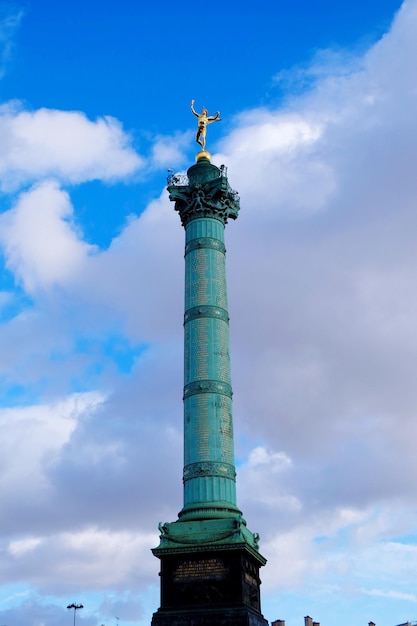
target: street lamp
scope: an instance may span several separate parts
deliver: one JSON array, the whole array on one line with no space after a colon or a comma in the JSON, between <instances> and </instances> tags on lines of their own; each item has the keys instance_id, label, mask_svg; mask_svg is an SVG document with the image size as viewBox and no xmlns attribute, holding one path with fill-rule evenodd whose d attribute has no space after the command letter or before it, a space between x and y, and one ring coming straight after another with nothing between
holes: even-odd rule
<instances>
[{"instance_id":1,"label":"street lamp","mask_svg":"<svg viewBox=\"0 0 417 626\"><path fill-rule=\"evenodd\" d=\"M73 603L69 605L68 604L67 609L74 609L74 615L73 626L75 626L76 618L76 611L80 609L84 608L82 604L77 604Z\"/></svg>"}]
</instances>

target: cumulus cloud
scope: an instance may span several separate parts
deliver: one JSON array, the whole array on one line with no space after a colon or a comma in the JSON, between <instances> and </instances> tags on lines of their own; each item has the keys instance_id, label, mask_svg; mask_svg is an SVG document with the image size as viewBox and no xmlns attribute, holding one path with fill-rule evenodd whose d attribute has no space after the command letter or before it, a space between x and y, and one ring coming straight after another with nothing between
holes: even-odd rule
<instances>
[{"instance_id":1,"label":"cumulus cloud","mask_svg":"<svg viewBox=\"0 0 417 626\"><path fill-rule=\"evenodd\" d=\"M149 549L158 543L157 522L175 517L180 497L181 455L181 436L171 425L172 417L159 418L155 429L155 401L150 415L151 398L156 390L147 387L146 376L139 376L106 401L100 393L75 394L55 403L0 410L0 421L7 432L1 451L1 505L5 512L1 522L2 535L0 577L4 584L18 583L23 578L41 592L61 594L68 591L118 589L147 584L155 578L158 566ZM162 398L159 410L165 412L166 398ZM138 392L141 399L140 411L135 405ZM164 450L163 458L156 454L156 450Z\"/></svg>"},{"instance_id":2,"label":"cumulus cloud","mask_svg":"<svg viewBox=\"0 0 417 626\"><path fill-rule=\"evenodd\" d=\"M157 545L157 533L149 534L107 532L94 528L87 528L78 532L27 538L11 542L2 552L0 571L0 578L9 583L14 581L14 573L17 568L25 568L24 577L41 591L60 595L74 591L78 592L84 588L99 590L109 588L122 590L127 586L132 584L132 577L146 579L155 573L155 565L149 554L149 545Z\"/></svg>"},{"instance_id":3,"label":"cumulus cloud","mask_svg":"<svg viewBox=\"0 0 417 626\"><path fill-rule=\"evenodd\" d=\"M48 181L39 184L20 196L14 208L0 215L0 241L7 259L7 265L21 282L28 293L44 288L65 283L71 276L80 271L85 258L95 248L81 241L72 222L73 209L67 192L62 191L56 182Z\"/></svg>"},{"instance_id":4,"label":"cumulus cloud","mask_svg":"<svg viewBox=\"0 0 417 626\"><path fill-rule=\"evenodd\" d=\"M151 161L156 168L180 166L184 162L185 156L185 151L188 147L190 142L191 133L188 132L184 133L177 133L171 136L157 136L154 140L151 153Z\"/></svg>"},{"instance_id":5,"label":"cumulus cloud","mask_svg":"<svg viewBox=\"0 0 417 626\"><path fill-rule=\"evenodd\" d=\"M291 512L299 512L303 504L292 494L287 492L285 487L286 477L292 466L292 460L283 452L274 452L267 450L263 447L257 447L251 451L246 462L239 467L239 485L244 485L242 489L242 500L249 498L251 502L250 506L260 507L266 511L271 511L272 515L276 515L278 510L282 510L283 514L287 515Z\"/></svg>"},{"instance_id":6,"label":"cumulus cloud","mask_svg":"<svg viewBox=\"0 0 417 626\"><path fill-rule=\"evenodd\" d=\"M273 212L279 219L283 214L293 218L322 211L335 188L335 175L330 164L317 152L317 144L323 135L324 129L322 120L292 112L271 111L261 109L243 113L237 120L237 127L222 143L222 152L216 155L216 161L227 163L232 174L232 181L248 206L257 206L258 220L266 220ZM275 192L271 193L272 184Z\"/></svg>"},{"instance_id":7,"label":"cumulus cloud","mask_svg":"<svg viewBox=\"0 0 417 626\"><path fill-rule=\"evenodd\" d=\"M60 452L63 446L69 439L80 417L85 416L95 409L102 399L98 393L89 392L84 394L74 394L65 399L46 405L0 408L0 420L4 433L1 443L1 461L2 503L5 513L2 519L3 530L11 523L13 527L13 511L21 506L20 498L24 497L26 507L44 497L48 487L45 471L47 466ZM15 544L22 550L26 544Z\"/></svg>"},{"instance_id":8,"label":"cumulus cloud","mask_svg":"<svg viewBox=\"0 0 417 626\"><path fill-rule=\"evenodd\" d=\"M2 191L11 191L24 184L30 183L41 178L55 177L65 182L76 183L98 179L108 181L112 181L132 175L142 167L144 162L131 146L131 141L117 120L109 116L90 121L83 112L54 110L44 108L32 112L23 110L16 104L10 103L0 107L0 138L3 148L0 160L0 183Z\"/></svg>"}]
</instances>

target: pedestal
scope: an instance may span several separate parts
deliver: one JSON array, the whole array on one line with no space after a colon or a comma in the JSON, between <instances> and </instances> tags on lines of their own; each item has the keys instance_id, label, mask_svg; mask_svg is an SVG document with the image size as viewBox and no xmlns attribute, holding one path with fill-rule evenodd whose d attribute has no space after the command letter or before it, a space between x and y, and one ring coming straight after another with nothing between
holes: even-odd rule
<instances>
[{"instance_id":1,"label":"pedestal","mask_svg":"<svg viewBox=\"0 0 417 626\"><path fill-rule=\"evenodd\" d=\"M260 564L256 558L244 549L224 549L209 550L205 547L194 551L161 556L161 606L152 619L152 626L267 626L268 622L261 613L260 600L260 583L259 572Z\"/></svg>"}]
</instances>

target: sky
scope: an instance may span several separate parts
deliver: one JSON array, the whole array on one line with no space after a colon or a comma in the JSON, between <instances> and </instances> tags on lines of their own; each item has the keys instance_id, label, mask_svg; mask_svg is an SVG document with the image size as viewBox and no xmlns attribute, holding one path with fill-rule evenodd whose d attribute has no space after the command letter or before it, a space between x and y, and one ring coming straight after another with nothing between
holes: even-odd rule
<instances>
[{"instance_id":1,"label":"sky","mask_svg":"<svg viewBox=\"0 0 417 626\"><path fill-rule=\"evenodd\" d=\"M166 191L167 169L182 172L194 163L196 123L188 105L221 112L222 121L209 127L206 141L215 164L228 166L229 182L242 198L239 219L226 227L226 234L238 503L268 562L262 570L262 612L268 620L285 619L287 626L303 626L306 614L325 626L393 625L417 620L417 315L417 175L417 0L353 0L349 2L260 0L248 8L234 0L222 4L160 3L32 0L0 3L0 561L0 624L10 626L72 626L73 615L67 604L83 603L76 617L78 626L146 626L159 606L158 561L149 551L158 544L158 521L174 521L182 505L183 230Z\"/></svg>"}]
</instances>

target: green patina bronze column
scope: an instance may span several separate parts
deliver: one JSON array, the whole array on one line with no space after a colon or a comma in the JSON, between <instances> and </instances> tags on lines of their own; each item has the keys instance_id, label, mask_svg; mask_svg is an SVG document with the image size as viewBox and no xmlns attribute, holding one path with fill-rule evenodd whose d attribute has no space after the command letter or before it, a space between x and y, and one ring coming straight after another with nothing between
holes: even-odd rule
<instances>
[{"instance_id":1,"label":"green patina bronze column","mask_svg":"<svg viewBox=\"0 0 417 626\"><path fill-rule=\"evenodd\" d=\"M184 327L185 331L184 352L184 506L180 519L193 519L210 516L226 516L238 512L236 501L232 411L232 394L229 349L229 321L226 286L224 229L228 218L236 218L239 207L239 198L228 187L226 175L202 156L196 164L188 170L188 185L185 191L171 184L169 189L186 231L185 264L185 308Z\"/></svg>"},{"instance_id":2,"label":"green patina bronze column","mask_svg":"<svg viewBox=\"0 0 417 626\"><path fill-rule=\"evenodd\" d=\"M168 190L185 230L184 391L184 503L176 522L160 524L160 545L152 551L161 561L161 608L153 615L152 626L215 626L263 626L267 624L260 611L260 587L259 568L266 562L257 549L259 536L249 531L236 502L236 472L234 462L232 399L229 347L229 319L227 297L224 231L228 220L237 218L239 207L239 195L230 188L225 167L211 164L211 156L205 149L207 124L220 120L219 113L211 117L205 109L198 115L192 100L191 107L198 120L196 140L203 149L197 154L197 163L189 168L186 175L171 175L168 180Z\"/></svg>"}]
</instances>

